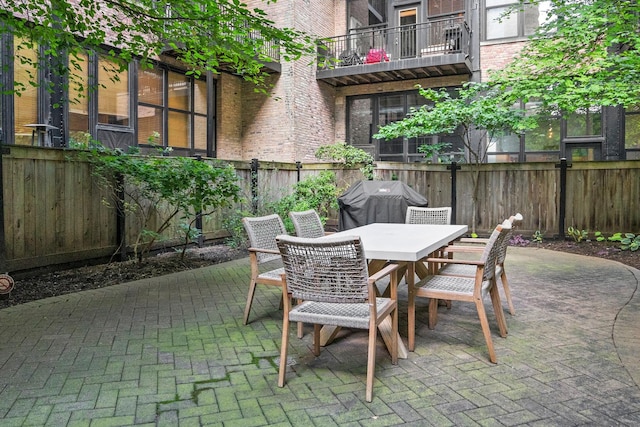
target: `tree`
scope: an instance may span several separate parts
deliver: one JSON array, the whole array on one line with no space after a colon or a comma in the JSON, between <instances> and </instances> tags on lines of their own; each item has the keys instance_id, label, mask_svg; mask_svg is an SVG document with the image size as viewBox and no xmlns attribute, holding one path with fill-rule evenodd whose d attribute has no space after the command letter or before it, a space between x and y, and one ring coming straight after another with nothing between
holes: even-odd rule
<instances>
[{"instance_id":1,"label":"tree","mask_svg":"<svg viewBox=\"0 0 640 427\"><path fill-rule=\"evenodd\" d=\"M487 153L487 141L499 132L505 131L518 133L535 126L535 117L526 115L525 111L504 103L501 94L483 83L467 83L455 90L454 96L444 88L439 91L419 87L419 93L432 103L416 108L412 108L406 118L389 124L380 128L374 137L388 140L400 137L410 138L441 134L460 134L472 172L472 232L475 233L479 170L478 165L486 161Z\"/></svg>"},{"instance_id":2,"label":"tree","mask_svg":"<svg viewBox=\"0 0 640 427\"><path fill-rule=\"evenodd\" d=\"M506 101L533 100L541 103L541 109L553 110L571 113L594 106L621 106L629 108L640 104L640 41L640 2L633 0L551 0L549 14L552 18L543 23L517 57L505 68L490 74L491 85L503 90Z\"/></svg>"},{"instance_id":3,"label":"tree","mask_svg":"<svg viewBox=\"0 0 640 427\"><path fill-rule=\"evenodd\" d=\"M139 58L143 66L169 48L175 52L180 60L196 74L206 71L217 73L225 66L233 70L247 80L253 82L264 90L266 73L261 70L264 61L273 61L272 52L282 53L284 60L292 60L314 52L315 46L310 37L293 29L275 27L264 11L233 0L179 0L168 2L152 0L53 0L46 2L39 0L0 0L0 27L23 39L26 47L44 46L43 58L57 57L65 53L69 54L70 62L59 74L67 74L79 61L83 52L92 51L105 52L124 70L133 58ZM38 64L35 60L18 51L14 53L20 60ZM265 0L268 4L274 0Z\"/></svg>"},{"instance_id":4,"label":"tree","mask_svg":"<svg viewBox=\"0 0 640 427\"><path fill-rule=\"evenodd\" d=\"M151 250L155 242L177 221L178 231L183 243L182 256L184 256L188 244L197 237L200 231L193 228L198 216L205 217L240 200L241 189L238 183L239 179L232 166L217 160L207 161L186 157L172 157L140 155L134 151L130 154L117 150L110 150L98 145L90 150L77 152L80 159L86 159L92 164L95 179L97 183L108 190L108 198L104 202L121 210L122 214L138 223L134 225L139 231L133 244L134 256L140 263Z\"/></svg>"}]
</instances>

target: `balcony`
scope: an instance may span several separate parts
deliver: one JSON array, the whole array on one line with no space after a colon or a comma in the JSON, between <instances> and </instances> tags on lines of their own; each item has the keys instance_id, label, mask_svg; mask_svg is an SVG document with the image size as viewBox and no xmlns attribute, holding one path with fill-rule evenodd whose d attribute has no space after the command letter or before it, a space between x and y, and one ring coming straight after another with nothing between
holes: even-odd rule
<instances>
[{"instance_id":1,"label":"balcony","mask_svg":"<svg viewBox=\"0 0 640 427\"><path fill-rule=\"evenodd\" d=\"M471 63L469 58L470 38L470 30L463 18L432 21L427 23L393 27L380 26L354 29L349 34L323 40L318 46L318 67L316 77L334 86L342 86L456 75L471 74Z\"/></svg>"}]
</instances>

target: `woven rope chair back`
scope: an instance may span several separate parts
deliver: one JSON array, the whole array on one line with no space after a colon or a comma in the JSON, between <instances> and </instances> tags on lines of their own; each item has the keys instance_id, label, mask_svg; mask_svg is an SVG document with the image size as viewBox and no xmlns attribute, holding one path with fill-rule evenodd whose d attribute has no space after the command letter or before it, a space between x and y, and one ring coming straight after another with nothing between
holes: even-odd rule
<instances>
[{"instance_id":1,"label":"woven rope chair back","mask_svg":"<svg viewBox=\"0 0 640 427\"><path fill-rule=\"evenodd\" d=\"M495 277L495 268L501 248L503 242L511 230L511 224L509 220L505 220L502 224L497 226L492 233L487 244L484 249L481 259L485 266L483 273L483 282L489 281Z\"/></svg>"},{"instance_id":2,"label":"woven rope chair back","mask_svg":"<svg viewBox=\"0 0 640 427\"><path fill-rule=\"evenodd\" d=\"M451 207L428 208L409 206L407 209L405 223L410 224L434 224L449 225L451 222Z\"/></svg>"},{"instance_id":3,"label":"woven rope chair back","mask_svg":"<svg viewBox=\"0 0 640 427\"><path fill-rule=\"evenodd\" d=\"M505 237L501 242L497 258L497 264L503 265L506 258L507 250L512 234L514 227L520 224L524 218L519 213L511 217L507 220L511 223L512 228L510 229Z\"/></svg>"},{"instance_id":4,"label":"woven rope chair back","mask_svg":"<svg viewBox=\"0 0 640 427\"><path fill-rule=\"evenodd\" d=\"M296 212L290 212L289 215L293 223L297 236L307 238L316 238L324 236L324 228L321 220L318 214L315 210L311 209L311 210Z\"/></svg>"},{"instance_id":5,"label":"woven rope chair back","mask_svg":"<svg viewBox=\"0 0 640 427\"><path fill-rule=\"evenodd\" d=\"M277 235L286 234L286 230L280 216L276 214L257 217L246 217L242 220L249 239L249 245L254 248L278 251L276 240ZM258 263L264 263L281 258L279 254L257 253L257 257Z\"/></svg>"},{"instance_id":6,"label":"woven rope chair back","mask_svg":"<svg viewBox=\"0 0 640 427\"><path fill-rule=\"evenodd\" d=\"M278 244L281 253L286 276L288 290L294 298L319 302L340 303L360 303L369 301L368 284L368 271L360 237L350 236L336 238L314 239L285 236L278 236Z\"/></svg>"}]
</instances>

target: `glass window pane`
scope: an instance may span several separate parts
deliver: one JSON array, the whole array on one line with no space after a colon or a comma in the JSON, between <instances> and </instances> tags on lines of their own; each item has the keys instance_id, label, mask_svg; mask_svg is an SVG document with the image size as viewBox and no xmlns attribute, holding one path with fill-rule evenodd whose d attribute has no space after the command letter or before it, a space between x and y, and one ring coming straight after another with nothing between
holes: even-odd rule
<instances>
[{"instance_id":1,"label":"glass window pane","mask_svg":"<svg viewBox=\"0 0 640 427\"><path fill-rule=\"evenodd\" d=\"M361 98L359 99L349 99L348 103L349 117L348 143L356 146L370 144L372 134L373 118L372 99L368 98Z\"/></svg>"},{"instance_id":2,"label":"glass window pane","mask_svg":"<svg viewBox=\"0 0 640 427\"><path fill-rule=\"evenodd\" d=\"M625 149L640 149L640 114L627 114L625 117Z\"/></svg>"},{"instance_id":3,"label":"glass window pane","mask_svg":"<svg viewBox=\"0 0 640 427\"><path fill-rule=\"evenodd\" d=\"M207 114L207 86L206 81L200 80L195 80L194 91L194 113Z\"/></svg>"},{"instance_id":4,"label":"glass window pane","mask_svg":"<svg viewBox=\"0 0 640 427\"><path fill-rule=\"evenodd\" d=\"M169 84L168 91L168 104L169 108L177 109L185 111L190 111L190 85L189 78L185 75L173 72L169 72L168 83Z\"/></svg>"},{"instance_id":5,"label":"glass window pane","mask_svg":"<svg viewBox=\"0 0 640 427\"><path fill-rule=\"evenodd\" d=\"M194 116L194 148L200 150L206 150L207 146L207 118L204 116Z\"/></svg>"},{"instance_id":6,"label":"glass window pane","mask_svg":"<svg viewBox=\"0 0 640 427\"><path fill-rule=\"evenodd\" d=\"M81 144L85 144L89 142L89 115L88 111L89 105L89 92L88 88L89 68L88 56L85 53L77 56L70 56L69 61L70 76L69 89L69 142L72 147L74 143Z\"/></svg>"},{"instance_id":7,"label":"glass window pane","mask_svg":"<svg viewBox=\"0 0 640 427\"><path fill-rule=\"evenodd\" d=\"M379 105L378 125L383 126L390 123L401 120L406 116L404 108L404 97L401 95L380 96ZM379 152L381 155L386 154L403 154L403 138L401 137L390 140L379 140Z\"/></svg>"},{"instance_id":8,"label":"glass window pane","mask_svg":"<svg viewBox=\"0 0 640 427\"><path fill-rule=\"evenodd\" d=\"M538 151L560 150L560 120L557 118L542 118L538 121L538 125L536 128L525 131L525 151L529 152Z\"/></svg>"},{"instance_id":9,"label":"glass window pane","mask_svg":"<svg viewBox=\"0 0 640 427\"><path fill-rule=\"evenodd\" d=\"M489 143L487 150L488 153L511 152L520 152L520 138L517 134L509 132L500 132L495 134L494 134Z\"/></svg>"},{"instance_id":10,"label":"glass window pane","mask_svg":"<svg viewBox=\"0 0 640 427\"><path fill-rule=\"evenodd\" d=\"M168 132L168 146L177 147L190 148L190 135L191 131L190 124L189 115L184 113L169 111Z\"/></svg>"},{"instance_id":11,"label":"glass window pane","mask_svg":"<svg viewBox=\"0 0 640 427\"><path fill-rule=\"evenodd\" d=\"M450 14L464 10L464 0L430 0L428 3L428 10L429 16L446 14Z\"/></svg>"},{"instance_id":12,"label":"glass window pane","mask_svg":"<svg viewBox=\"0 0 640 427\"><path fill-rule=\"evenodd\" d=\"M524 10L524 35L530 35L534 34L537 28L541 25L546 22L549 16L548 13L550 5L550 1L543 1L533 4L529 4L525 5Z\"/></svg>"},{"instance_id":13,"label":"glass window pane","mask_svg":"<svg viewBox=\"0 0 640 427\"><path fill-rule=\"evenodd\" d=\"M517 19L517 13L512 13L508 16L504 17L500 20L500 18L508 8L503 7L487 9L486 14L486 40L513 37L518 36Z\"/></svg>"},{"instance_id":14,"label":"glass window pane","mask_svg":"<svg viewBox=\"0 0 640 427\"><path fill-rule=\"evenodd\" d=\"M163 98L163 90L164 74L161 69L145 69L138 72L138 101L144 103L160 106L164 105Z\"/></svg>"},{"instance_id":15,"label":"glass window pane","mask_svg":"<svg viewBox=\"0 0 640 427\"><path fill-rule=\"evenodd\" d=\"M38 75L36 66L37 60L37 54L36 47L29 47L23 44L23 40L16 38L14 41L14 50L15 54L14 63L14 79L16 90L20 92L20 96L14 95L14 106L15 116L14 120L15 132L15 144L20 145L30 145L32 142L32 129L23 125L38 123L37 116L37 99L38 89L29 82L37 82Z\"/></svg>"},{"instance_id":16,"label":"glass window pane","mask_svg":"<svg viewBox=\"0 0 640 427\"><path fill-rule=\"evenodd\" d=\"M162 108L156 108L148 106L139 105L137 110L138 112L138 144L147 144L151 143L159 145L162 145L164 140L163 135L163 112Z\"/></svg>"},{"instance_id":17,"label":"glass window pane","mask_svg":"<svg viewBox=\"0 0 640 427\"><path fill-rule=\"evenodd\" d=\"M590 136L598 136L602 135L601 116L601 111L599 107L594 107L577 111L567 117L567 137Z\"/></svg>"},{"instance_id":18,"label":"glass window pane","mask_svg":"<svg viewBox=\"0 0 640 427\"><path fill-rule=\"evenodd\" d=\"M100 58L98 68L98 80L100 84L98 91L98 123L127 126L129 125L129 86L128 71L118 71L112 62L105 58Z\"/></svg>"}]
</instances>

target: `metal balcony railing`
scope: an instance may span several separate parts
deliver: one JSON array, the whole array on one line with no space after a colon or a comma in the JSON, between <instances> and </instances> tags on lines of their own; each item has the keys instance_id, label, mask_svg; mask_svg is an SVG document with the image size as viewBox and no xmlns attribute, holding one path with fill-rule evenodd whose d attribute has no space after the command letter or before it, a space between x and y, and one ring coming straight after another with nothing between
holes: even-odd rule
<instances>
[{"instance_id":1,"label":"metal balcony railing","mask_svg":"<svg viewBox=\"0 0 640 427\"><path fill-rule=\"evenodd\" d=\"M383 62L392 62L412 58L422 58L437 55L444 55L456 53L469 54L470 29L463 17L430 21L426 23L392 27L380 26L359 28L351 30L349 34L326 39L318 44L318 69L323 70L335 67L344 67Z\"/></svg>"}]
</instances>

